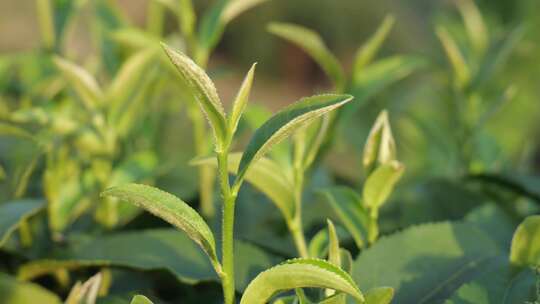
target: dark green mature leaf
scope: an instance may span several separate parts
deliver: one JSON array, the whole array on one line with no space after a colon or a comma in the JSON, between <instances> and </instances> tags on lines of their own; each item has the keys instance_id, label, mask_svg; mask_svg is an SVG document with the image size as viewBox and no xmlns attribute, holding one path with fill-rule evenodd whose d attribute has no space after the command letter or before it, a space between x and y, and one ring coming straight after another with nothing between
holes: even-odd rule
<instances>
[{"instance_id":1,"label":"dark green mature leaf","mask_svg":"<svg viewBox=\"0 0 540 304\"><path fill-rule=\"evenodd\" d=\"M364 297L350 276L344 271L330 263L323 260L315 259L292 259L269 269L259 274L247 287L241 299L241 304L267 303L268 300L279 292L296 288L309 287L328 288L343 292L352 296L360 302L364 302Z\"/></svg>"},{"instance_id":2,"label":"dark green mature leaf","mask_svg":"<svg viewBox=\"0 0 540 304\"><path fill-rule=\"evenodd\" d=\"M190 88L208 119L213 129L217 148L220 149L227 137L227 127L226 116L215 86L203 69L198 66L188 57L180 52L175 51L163 43L162 45L164 49L171 61L176 67L180 73L183 79Z\"/></svg>"},{"instance_id":3,"label":"dark green mature leaf","mask_svg":"<svg viewBox=\"0 0 540 304\"><path fill-rule=\"evenodd\" d=\"M408 304L437 303L447 298L452 292L478 275L493 258L501 254L496 244L483 232L471 224L445 222L436 224L428 224L412 227L390 236L381 238L371 247L361 253L354 263L353 268L353 276L357 283L364 289L368 289L383 286L393 287L396 291L395 303Z\"/></svg>"},{"instance_id":4,"label":"dark green mature leaf","mask_svg":"<svg viewBox=\"0 0 540 304\"><path fill-rule=\"evenodd\" d=\"M334 83L335 87L339 89L343 87L345 82L345 76L342 67L336 57L330 52L321 38L316 32L298 25L283 23L271 23L268 27L268 31L300 47L314 59L321 67L328 76Z\"/></svg>"},{"instance_id":5,"label":"dark green mature leaf","mask_svg":"<svg viewBox=\"0 0 540 304\"><path fill-rule=\"evenodd\" d=\"M526 218L518 227L513 236L510 254L510 261L517 265L524 266L528 265L535 266L540 266L540 215L534 215Z\"/></svg>"},{"instance_id":6,"label":"dark green mature leaf","mask_svg":"<svg viewBox=\"0 0 540 304\"><path fill-rule=\"evenodd\" d=\"M59 70L62 72L65 78L71 85L87 109L94 109L101 105L104 101L104 95L95 78L87 71L81 67L60 57L55 57L54 62Z\"/></svg>"},{"instance_id":7,"label":"dark green mature leaf","mask_svg":"<svg viewBox=\"0 0 540 304\"><path fill-rule=\"evenodd\" d=\"M334 210L342 223L347 229L352 236L357 246L361 248L367 243L367 229L369 220L367 212L363 207L361 203L361 197L351 189L346 187L333 187L328 189L323 190L322 193L326 198L328 202Z\"/></svg>"},{"instance_id":8,"label":"dark green mature leaf","mask_svg":"<svg viewBox=\"0 0 540 304\"><path fill-rule=\"evenodd\" d=\"M139 184L125 184L127 185L118 186L105 190L101 196L112 196L124 201L132 203L163 219L178 228L186 232L191 239L200 245L210 258L213 265L218 273L222 270L217 257L214 235L202 217L192 208L174 195L153 187Z\"/></svg>"},{"instance_id":9,"label":"dark green mature leaf","mask_svg":"<svg viewBox=\"0 0 540 304\"><path fill-rule=\"evenodd\" d=\"M45 205L44 201L40 200L19 200L3 204L0 205L0 246L1 248L9 238L11 234L15 231L20 223L33 215L42 209Z\"/></svg>"},{"instance_id":10,"label":"dark green mature leaf","mask_svg":"<svg viewBox=\"0 0 540 304\"><path fill-rule=\"evenodd\" d=\"M491 174L488 173L484 174L473 175L469 177L474 180L478 180L482 182L491 183L505 188L518 194L526 196L540 203L540 178L535 176L531 176L514 173L498 174Z\"/></svg>"},{"instance_id":11,"label":"dark green mature leaf","mask_svg":"<svg viewBox=\"0 0 540 304\"><path fill-rule=\"evenodd\" d=\"M294 193L292 187L292 181L290 177L285 175L281 167L271 159L263 157L250 166L250 170L246 173L245 178L248 182L252 184L260 191L269 197L286 219L292 219L294 212ZM242 154L238 153L231 153L228 158L228 170L232 173L237 173L238 168ZM191 163L195 165L212 165L217 168L217 161L215 157L207 157L209 158L196 159Z\"/></svg>"},{"instance_id":12,"label":"dark green mature leaf","mask_svg":"<svg viewBox=\"0 0 540 304\"><path fill-rule=\"evenodd\" d=\"M61 249L45 260L37 260L22 266L19 270L18 279L29 280L55 271L60 268L75 269L90 267L118 267L144 271L152 271L165 270L174 275L178 281L188 284L194 284L201 282L219 280L216 274L203 251L182 232L172 229L155 229L141 231L123 232L79 241L71 242L66 249ZM235 270L238 291L241 292L254 277L261 271L272 266L277 262L277 258L266 253L254 246L236 240L235 247L235 255L236 259Z\"/></svg>"},{"instance_id":13,"label":"dark green mature leaf","mask_svg":"<svg viewBox=\"0 0 540 304\"><path fill-rule=\"evenodd\" d=\"M467 222L475 225L482 230L498 243L501 250L506 252L510 247L513 234L517 225L509 215L495 205L496 204L486 203L474 209L465 216L464 220Z\"/></svg>"},{"instance_id":14,"label":"dark green mature leaf","mask_svg":"<svg viewBox=\"0 0 540 304\"><path fill-rule=\"evenodd\" d=\"M6 274L0 273L0 296L3 304L27 304L31 303L48 304L60 304L61 300L53 293L36 284L24 282L20 282L14 278Z\"/></svg>"},{"instance_id":15,"label":"dark green mature leaf","mask_svg":"<svg viewBox=\"0 0 540 304\"><path fill-rule=\"evenodd\" d=\"M514 271L508 261L506 257L500 257L482 273L475 279L463 285L453 293L453 294L444 304L518 304L531 303L534 299L534 289L535 277L532 270L526 269L519 271Z\"/></svg>"},{"instance_id":16,"label":"dark green mature leaf","mask_svg":"<svg viewBox=\"0 0 540 304\"><path fill-rule=\"evenodd\" d=\"M320 95L304 98L280 111L267 121L254 133L243 154L240 162L237 176L235 182L238 185L242 181L247 170L251 164L263 156L271 147L287 137L300 128L307 125L319 117L339 107L352 100L352 96L348 95L326 94L328 95Z\"/></svg>"},{"instance_id":17,"label":"dark green mature leaf","mask_svg":"<svg viewBox=\"0 0 540 304\"><path fill-rule=\"evenodd\" d=\"M383 21L374 34L370 37L368 41L362 45L357 52L354 63L353 78L354 80L359 75L363 73L364 67L370 63L375 56L388 35L393 26L395 22L395 18L391 15L387 15Z\"/></svg>"}]
</instances>

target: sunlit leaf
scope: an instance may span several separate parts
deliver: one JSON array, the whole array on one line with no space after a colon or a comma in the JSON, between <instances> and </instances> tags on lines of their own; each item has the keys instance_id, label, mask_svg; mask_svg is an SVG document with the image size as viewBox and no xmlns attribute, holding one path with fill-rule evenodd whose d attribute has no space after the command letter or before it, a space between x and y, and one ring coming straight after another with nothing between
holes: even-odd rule
<instances>
[{"instance_id":1,"label":"sunlit leaf","mask_svg":"<svg viewBox=\"0 0 540 304\"><path fill-rule=\"evenodd\" d=\"M251 68L248 72L242 84L234 101L232 110L229 119L228 123L229 127L229 132L230 136L234 135L241 117L248 102L249 96L251 90L256 64L253 64Z\"/></svg>"},{"instance_id":2,"label":"sunlit leaf","mask_svg":"<svg viewBox=\"0 0 540 304\"><path fill-rule=\"evenodd\" d=\"M313 259L292 259L269 269L259 274L247 287L241 299L241 304L246 304L267 303L270 298L280 292L296 288L309 287L328 288L346 293L354 297L358 301L364 303L364 297L354 282L348 274L339 268L330 263L323 260Z\"/></svg>"},{"instance_id":3,"label":"sunlit leaf","mask_svg":"<svg viewBox=\"0 0 540 304\"><path fill-rule=\"evenodd\" d=\"M198 66L189 58L185 55L176 51L164 44L161 44L171 61L177 68L183 79L192 90L194 95L208 119L213 129L217 148L220 149L227 137L227 125L224 110L215 87L213 83L203 69Z\"/></svg>"},{"instance_id":4,"label":"sunlit leaf","mask_svg":"<svg viewBox=\"0 0 540 304\"><path fill-rule=\"evenodd\" d=\"M61 300L53 293L36 284L25 282L21 282L10 276L0 272L0 293L3 304L26 304L30 303L51 304L60 304Z\"/></svg>"},{"instance_id":5,"label":"sunlit leaf","mask_svg":"<svg viewBox=\"0 0 540 304\"><path fill-rule=\"evenodd\" d=\"M345 79L345 75L339 62L334 55L330 52L321 38L317 33L311 30L294 24L278 23L271 23L268 27L268 29L271 33L280 37L300 47L307 53L317 62L339 90L344 87Z\"/></svg>"},{"instance_id":6,"label":"sunlit leaf","mask_svg":"<svg viewBox=\"0 0 540 304\"><path fill-rule=\"evenodd\" d=\"M102 193L102 196L112 196L124 201L132 203L144 209L170 223L176 227L186 232L191 239L200 245L210 258L213 265L218 273L221 271L216 253L214 235L202 217L192 208L184 202L175 196L166 192L153 187L139 184L126 184L126 185L109 188Z\"/></svg>"},{"instance_id":7,"label":"sunlit leaf","mask_svg":"<svg viewBox=\"0 0 540 304\"><path fill-rule=\"evenodd\" d=\"M235 181L237 185L242 181L251 163L256 161L263 156L271 147L284 139L300 128L307 125L317 118L339 107L352 100L352 96L348 95L343 95L327 94L304 98L280 111L267 121L254 133L243 154L239 166L237 177Z\"/></svg>"},{"instance_id":8,"label":"sunlit leaf","mask_svg":"<svg viewBox=\"0 0 540 304\"><path fill-rule=\"evenodd\" d=\"M363 73L362 69L371 62L376 55L380 48L382 44L386 39L395 22L395 18L391 15L387 15L376 31L369 39L369 40L362 45L357 52L354 64L353 78L356 78L358 73Z\"/></svg>"},{"instance_id":9,"label":"sunlit leaf","mask_svg":"<svg viewBox=\"0 0 540 304\"><path fill-rule=\"evenodd\" d=\"M386 287L377 287L379 288L375 288L371 289L365 293L366 304L390 304L392 301L394 295L394 291L392 288Z\"/></svg>"},{"instance_id":10,"label":"sunlit leaf","mask_svg":"<svg viewBox=\"0 0 540 304\"><path fill-rule=\"evenodd\" d=\"M146 297L141 295L138 295L134 296L130 303L131 304L153 304L153 302Z\"/></svg>"},{"instance_id":11,"label":"sunlit leaf","mask_svg":"<svg viewBox=\"0 0 540 304\"><path fill-rule=\"evenodd\" d=\"M401 177L404 171L404 165L396 161L393 161L389 163L381 165L370 174L364 185L362 197L363 197L363 204L368 208L373 208L378 209L385 202L392 192L396 183Z\"/></svg>"},{"instance_id":12,"label":"sunlit leaf","mask_svg":"<svg viewBox=\"0 0 540 304\"><path fill-rule=\"evenodd\" d=\"M16 230L21 222L27 219L41 210L45 205L44 201L38 200L19 200L11 202L5 203L0 205L0 246L1 248L9 238L12 233Z\"/></svg>"},{"instance_id":13,"label":"sunlit leaf","mask_svg":"<svg viewBox=\"0 0 540 304\"><path fill-rule=\"evenodd\" d=\"M251 165L250 169L245 176L245 180L252 184L260 191L269 197L270 199L282 213L285 219L292 219L294 212L294 193L292 187L292 182L290 178L286 176L280 166L272 160L268 158L263 157ZM241 157L241 153L231 153L228 158L228 170L232 173L237 173L238 167ZM212 165L217 168L217 161L215 157L209 157L207 158L201 158L193 160L191 164L198 165Z\"/></svg>"},{"instance_id":14,"label":"sunlit leaf","mask_svg":"<svg viewBox=\"0 0 540 304\"><path fill-rule=\"evenodd\" d=\"M370 131L364 147L362 162L366 176L370 176L377 167L381 165L388 164L396 160L396 146L390 125L387 111L383 110L379 115Z\"/></svg>"},{"instance_id":15,"label":"sunlit leaf","mask_svg":"<svg viewBox=\"0 0 540 304\"><path fill-rule=\"evenodd\" d=\"M102 281L102 276L100 272L83 283L79 282L72 288L64 304L95 304L98 294L99 289Z\"/></svg>"},{"instance_id":16,"label":"sunlit leaf","mask_svg":"<svg viewBox=\"0 0 540 304\"><path fill-rule=\"evenodd\" d=\"M55 57L54 62L59 70L62 72L65 78L70 84L81 100L87 109L94 109L100 106L104 100L104 95L95 78L87 71L83 68L65 59L59 57Z\"/></svg>"},{"instance_id":17,"label":"sunlit leaf","mask_svg":"<svg viewBox=\"0 0 540 304\"><path fill-rule=\"evenodd\" d=\"M526 218L518 227L513 236L510 254L510 261L515 264L524 266L527 265L540 266L540 215L534 215Z\"/></svg>"}]
</instances>

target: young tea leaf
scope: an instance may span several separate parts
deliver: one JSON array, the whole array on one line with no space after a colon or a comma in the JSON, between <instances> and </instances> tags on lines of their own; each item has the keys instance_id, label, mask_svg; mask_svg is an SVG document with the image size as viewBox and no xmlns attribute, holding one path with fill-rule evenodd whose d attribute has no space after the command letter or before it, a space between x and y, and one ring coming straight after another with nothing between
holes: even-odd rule
<instances>
[{"instance_id":1,"label":"young tea leaf","mask_svg":"<svg viewBox=\"0 0 540 304\"><path fill-rule=\"evenodd\" d=\"M99 289L102 281L102 276L100 272L86 281L85 283L77 282L75 286L71 290L64 304L95 304Z\"/></svg>"},{"instance_id":2,"label":"young tea leaf","mask_svg":"<svg viewBox=\"0 0 540 304\"><path fill-rule=\"evenodd\" d=\"M269 32L286 40L296 45L301 48L307 53L320 65L323 70L333 82L336 88L341 89L345 83L345 75L339 62L334 55L330 52L321 38L317 33L309 29L297 25L284 23L271 23L268 27Z\"/></svg>"},{"instance_id":3,"label":"young tea leaf","mask_svg":"<svg viewBox=\"0 0 540 304\"><path fill-rule=\"evenodd\" d=\"M404 166L400 163L396 161L392 161L392 162L379 166L367 179L364 185L363 192L363 200L364 206L370 209L376 209L380 208L391 194L397 181L400 179L404 171Z\"/></svg>"},{"instance_id":4,"label":"young tea leaf","mask_svg":"<svg viewBox=\"0 0 540 304\"><path fill-rule=\"evenodd\" d=\"M133 297L130 303L131 304L153 304L153 302L146 297L142 295L137 295Z\"/></svg>"},{"instance_id":5,"label":"young tea leaf","mask_svg":"<svg viewBox=\"0 0 540 304\"><path fill-rule=\"evenodd\" d=\"M292 220L294 213L294 192L292 188L292 180L284 174L282 168L275 162L271 159L263 157L250 166L250 170L245 174L245 180L252 184L256 188L267 196L276 206L279 209L286 220ZM241 157L241 153L231 153L228 158L228 169L230 173L236 174ZM217 168L217 161L215 157L194 159L191 163L194 165L211 165Z\"/></svg>"},{"instance_id":6,"label":"young tea leaf","mask_svg":"<svg viewBox=\"0 0 540 304\"><path fill-rule=\"evenodd\" d=\"M393 26L395 22L395 18L391 15L387 15L383 21L374 34L370 38L357 52L354 64L353 75L354 79L358 73L362 73L362 69L371 62L380 48L382 44L385 40Z\"/></svg>"},{"instance_id":7,"label":"young tea leaf","mask_svg":"<svg viewBox=\"0 0 540 304\"><path fill-rule=\"evenodd\" d=\"M71 85L87 109L94 109L98 107L102 104L104 95L95 78L83 68L65 59L59 57L55 57L54 62L59 70L61 71L65 78Z\"/></svg>"},{"instance_id":8,"label":"young tea leaf","mask_svg":"<svg viewBox=\"0 0 540 304\"><path fill-rule=\"evenodd\" d=\"M488 43L489 38L487 29L481 14L478 8L472 0L458 0L456 4L463 19L468 36L477 54L481 54L485 49Z\"/></svg>"},{"instance_id":9,"label":"young tea leaf","mask_svg":"<svg viewBox=\"0 0 540 304\"><path fill-rule=\"evenodd\" d=\"M367 304L390 304L392 301L394 295L394 291L393 288L387 287L378 287L380 288L375 288L371 289L365 293L365 297L366 301Z\"/></svg>"},{"instance_id":10,"label":"young tea leaf","mask_svg":"<svg viewBox=\"0 0 540 304\"><path fill-rule=\"evenodd\" d=\"M329 220L327 220L329 238L328 261L338 267L341 267L341 256L339 244L339 241L334 224Z\"/></svg>"},{"instance_id":11,"label":"young tea leaf","mask_svg":"<svg viewBox=\"0 0 540 304\"><path fill-rule=\"evenodd\" d=\"M445 27L439 26L436 31L438 37L441 42L450 63L454 71L456 85L459 87L463 87L467 85L471 78L471 73L468 65L463 55L456 42L449 33Z\"/></svg>"},{"instance_id":12,"label":"young tea leaf","mask_svg":"<svg viewBox=\"0 0 540 304\"><path fill-rule=\"evenodd\" d=\"M170 223L176 227L186 232L189 237L194 241L199 244L209 257L218 274L221 270L216 253L214 235L206 223L196 211L184 202L175 196L166 192L153 187L139 184L126 184L126 185L110 188L102 192L101 196L112 196L124 201L132 203L144 209Z\"/></svg>"},{"instance_id":13,"label":"young tea leaf","mask_svg":"<svg viewBox=\"0 0 540 304\"><path fill-rule=\"evenodd\" d=\"M282 291L298 288L308 287L327 288L346 293L352 296L360 303L364 303L364 297L350 276L344 271L330 263L323 260L315 259L292 259L267 270L259 274L247 287L241 299L241 304L248 304L267 303L273 296Z\"/></svg>"},{"instance_id":14,"label":"young tea leaf","mask_svg":"<svg viewBox=\"0 0 540 304\"><path fill-rule=\"evenodd\" d=\"M1 299L3 304L26 304L30 303L49 304L58 304L62 303L58 296L39 285L27 282L21 282L15 278L4 273L0 273L0 291Z\"/></svg>"},{"instance_id":15,"label":"young tea leaf","mask_svg":"<svg viewBox=\"0 0 540 304\"><path fill-rule=\"evenodd\" d=\"M388 117L388 113L385 109L379 115L371 129L364 147L362 163L365 171L366 176L369 176L378 166L389 163L396 160L396 145L392 133Z\"/></svg>"},{"instance_id":16,"label":"young tea leaf","mask_svg":"<svg viewBox=\"0 0 540 304\"><path fill-rule=\"evenodd\" d=\"M517 265L524 266L528 265L535 266L540 266L540 215L534 215L526 218L518 227L513 236L510 254L510 261Z\"/></svg>"},{"instance_id":17,"label":"young tea leaf","mask_svg":"<svg viewBox=\"0 0 540 304\"><path fill-rule=\"evenodd\" d=\"M198 66L188 57L180 52L175 51L163 43L162 46L172 62L180 73L183 79L192 90L195 97L199 103L203 111L206 115L213 129L217 148L219 151L227 138L227 125L224 110L215 87L213 83L203 69Z\"/></svg>"},{"instance_id":18,"label":"young tea leaf","mask_svg":"<svg viewBox=\"0 0 540 304\"><path fill-rule=\"evenodd\" d=\"M246 106L247 105L252 85L256 63L254 63L248 72L241 86L235 99L228 123L229 133L231 137L235 134L238 124Z\"/></svg>"},{"instance_id":19,"label":"young tea leaf","mask_svg":"<svg viewBox=\"0 0 540 304\"><path fill-rule=\"evenodd\" d=\"M352 96L346 95L326 94L328 95L321 95L305 98L287 107L280 111L267 121L254 133L243 154L240 162L237 176L235 181L235 185L240 185L248 168L254 162L263 156L271 147L287 137L300 128L310 123L319 117L339 107L352 100Z\"/></svg>"}]
</instances>

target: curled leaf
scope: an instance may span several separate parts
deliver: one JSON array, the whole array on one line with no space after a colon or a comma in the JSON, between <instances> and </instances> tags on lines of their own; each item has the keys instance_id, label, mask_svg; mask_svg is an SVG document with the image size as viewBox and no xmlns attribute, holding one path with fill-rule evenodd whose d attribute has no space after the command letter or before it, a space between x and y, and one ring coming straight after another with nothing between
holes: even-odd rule
<instances>
[{"instance_id":1,"label":"curled leaf","mask_svg":"<svg viewBox=\"0 0 540 304\"><path fill-rule=\"evenodd\" d=\"M368 136L364 149L362 162L366 175L369 176L379 165L388 163L396 159L396 145L392 134L387 111L383 110L377 118Z\"/></svg>"},{"instance_id":2,"label":"curled leaf","mask_svg":"<svg viewBox=\"0 0 540 304\"><path fill-rule=\"evenodd\" d=\"M364 303L364 297L350 276L344 271L332 264L323 260L315 259L292 259L267 270L261 273L249 284L244 293L241 300L240 304L263 304L279 292L292 289L308 287L327 288L346 293L352 296L360 303Z\"/></svg>"},{"instance_id":3,"label":"curled leaf","mask_svg":"<svg viewBox=\"0 0 540 304\"><path fill-rule=\"evenodd\" d=\"M252 85L256 63L254 63L248 72L240 88L233 104L233 107L229 119L229 133L232 137L236 131L238 124L246 106L247 105Z\"/></svg>"},{"instance_id":4,"label":"curled leaf","mask_svg":"<svg viewBox=\"0 0 540 304\"><path fill-rule=\"evenodd\" d=\"M192 208L174 195L150 186L138 184L127 184L122 186L113 187L102 192L101 196L112 196L124 201L132 203L140 207L170 223L176 227L186 232L189 237L194 241L199 244L209 257L216 271L220 274L221 270L216 253L214 235L202 217Z\"/></svg>"}]
</instances>

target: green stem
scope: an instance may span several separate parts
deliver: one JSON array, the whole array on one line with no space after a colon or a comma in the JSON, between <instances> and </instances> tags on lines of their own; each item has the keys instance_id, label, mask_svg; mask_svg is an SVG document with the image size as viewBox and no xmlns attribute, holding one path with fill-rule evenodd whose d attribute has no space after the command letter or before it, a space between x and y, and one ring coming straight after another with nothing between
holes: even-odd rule
<instances>
[{"instance_id":1,"label":"green stem","mask_svg":"<svg viewBox=\"0 0 540 304\"><path fill-rule=\"evenodd\" d=\"M222 151L218 151L218 167L221 191L223 198L223 209L222 232L222 264L223 268L222 283L225 304L233 304L235 300L235 288L234 265L234 219L236 196L237 196L236 191L231 191L231 187L229 182L228 169L228 146Z\"/></svg>"},{"instance_id":2,"label":"green stem","mask_svg":"<svg viewBox=\"0 0 540 304\"><path fill-rule=\"evenodd\" d=\"M294 217L291 223L288 225L294 240L298 253L301 257L305 258L309 257L306 240L303 232L302 223L302 198L304 179L304 170L300 169L300 167L296 167L294 174L294 179L295 181L294 188L295 210Z\"/></svg>"}]
</instances>

